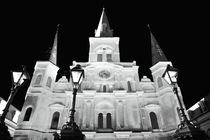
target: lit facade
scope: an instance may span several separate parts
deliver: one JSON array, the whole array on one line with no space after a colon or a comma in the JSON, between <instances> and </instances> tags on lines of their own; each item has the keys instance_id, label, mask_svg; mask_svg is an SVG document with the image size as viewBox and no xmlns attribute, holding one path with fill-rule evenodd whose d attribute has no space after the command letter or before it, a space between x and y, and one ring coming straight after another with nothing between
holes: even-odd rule
<instances>
[{"instance_id":1,"label":"lit facade","mask_svg":"<svg viewBox=\"0 0 210 140\"><path fill-rule=\"evenodd\" d=\"M202 130L204 130L207 134L209 139L210 137L210 94L208 95L195 104L190 108L187 111L189 115L190 120L195 124Z\"/></svg>"},{"instance_id":2,"label":"lit facade","mask_svg":"<svg viewBox=\"0 0 210 140\"><path fill-rule=\"evenodd\" d=\"M85 135L87 140L137 140L150 139L154 140L165 139L170 139L170 135L174 132L180 122L180 118L177 110L178 106L178 102L170 86L162 79L162 75L168 64L172 65L170 61L161 61L157 63L150 68L154 80L152 81L144 75L141 79L138 74L139 68L135 61L131 62L120 62L120 56L119 37L113 37L105 12L103 11L95 37L90 37L89 40L90 45L88 62L79 62L73 61L73 65L70 68L77 64L81 65L85 72L85 77L78 92L76 100L76 106L75 121ZM29 87L27 91L25 102L18 120L18 125L15 133L14 140L53 140L53 133L61 131L63 124L67 121L69 114L69 109L71 108L72 92L73 89L71 81L70 82L63 76L58 82L54 82L59 68L49 61L37 61L34 70L33 76ZM179 95L182 100L181 92L179 88Z\"/></svg>"},{"instance_id":3,"label":"lit facade","mask_svg":"<svg viewBox=\"0 0 210 140\"><path fill-rule=\"evenodd\" d=\"M5 119L5 123L8 128L8 130L10 133L11 137L15 136L14 135L15 130L17 127L18 115L19 117L20 111L12 105L9 107L9 110L7 114ZM5 108L7 102L3 99L0 97L0 116L3 112L4 107Z\"/></svg>"}]
</instances>

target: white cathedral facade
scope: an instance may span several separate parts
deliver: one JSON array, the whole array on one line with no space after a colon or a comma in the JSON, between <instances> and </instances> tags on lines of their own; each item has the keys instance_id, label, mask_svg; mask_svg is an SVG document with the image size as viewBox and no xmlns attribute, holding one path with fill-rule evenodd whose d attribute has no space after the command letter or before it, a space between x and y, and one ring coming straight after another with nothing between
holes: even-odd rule
<instances>
[{"instance_id":1,"label":"white cathedral facade","mask_svg":"<svg viewBox=\"0 0 210 140\"><path fill-rule=\"evenodd\" d=\"M166 140L170 139L170 135L174 132L180 122L180 117L177 111L178 105L177 99L173 92L172 88L167 82L162 79L162 75L168 64L172 65L171 61L159 61L150 68L153 77L152 81L144 75L140 80L139 78L137 62L120 62L119 37L113 37L113 33L109 25L105 12L103 10L99 24L94 37L89 37L89 57L88 62L79 62L73 61L72 67L77 64L81 65L85 72L85 77L77 94L76 103L75 121L85 135L87 140ZM55 82L56 75L59 69L56 65L49 61L37 61L34 70L32 79L26 95L25 102L18 120L17 128L15 132L13 140L54 140L53 133L60 131L68 119L69 113L71 106L73 88L72 83L67 81L66 77L62 77L59 81ZM179 95L182 99L182 96L179 88Z\"/></svg>"}]
</instances>

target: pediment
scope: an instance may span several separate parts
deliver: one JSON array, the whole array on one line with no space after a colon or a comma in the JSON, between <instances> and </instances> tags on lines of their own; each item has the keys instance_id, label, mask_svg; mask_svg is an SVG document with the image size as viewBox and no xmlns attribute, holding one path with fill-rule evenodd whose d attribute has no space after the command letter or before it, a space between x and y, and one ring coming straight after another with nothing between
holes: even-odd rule
<instances>
[{"instance_id":1,"label":"pediment","mask_svg":"<svg viewBox=\"0 0 210 140\"><path fill-rule=\"evenodd\" d=\"M158 104L148 104L143 107L147 108L160 108L160 105Z\"/></svg>"},{"instance_id":2,"label":"pediment","mask_svg":"<svg viewBox=\"0 0 210 140\"><path fill-rule=\"evenodd\" d=\"M111 63L105 62L96 62L92 63L86 67L86 70L97 69L122 69L123 67L122 66Z\"/></svg>"},{"instance_id":3,"label":"pediment","mask_svg":"<svg viewBox=\"0 0 210 140\"><path fill-rule=\"evenodd\" d=\"M51 108L64 108L65 106L66 105L60 102L56 102L56 103L49 104L48 106Z\"/></svg>"},{"instance_id":4,"label":"pediment","mask_svg":"<svg viewBox=\"0 0 210 140\"><path fill-rule=\"evenodd\" d=\"M98 109L113 109L114 107L112 103L106 100L104 101L102 101L96 104L95 108Z\"/></svg>"}]
</instances>

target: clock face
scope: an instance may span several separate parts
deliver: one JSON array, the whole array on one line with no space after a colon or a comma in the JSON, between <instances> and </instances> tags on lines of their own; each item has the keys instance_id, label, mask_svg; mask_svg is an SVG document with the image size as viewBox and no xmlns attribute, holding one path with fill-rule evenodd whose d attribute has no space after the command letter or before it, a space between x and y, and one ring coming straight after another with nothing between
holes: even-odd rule
<instances>
[{"instance_id":1,"label":"clock face","mask_svg":"<svg viewBox=\"0 0 210 140\"><path fill-rule=\"evenodd\" d=\"M108 79L111 75L111 73L110 72L106 70L103 70L99 72L99 77L103 78L104 79Z\"/></svg>"}]
</instances>

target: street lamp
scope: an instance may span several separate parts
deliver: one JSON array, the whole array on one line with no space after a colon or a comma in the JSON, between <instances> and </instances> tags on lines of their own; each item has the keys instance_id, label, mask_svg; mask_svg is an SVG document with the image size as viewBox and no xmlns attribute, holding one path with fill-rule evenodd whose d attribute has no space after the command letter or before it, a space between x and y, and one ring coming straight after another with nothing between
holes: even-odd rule
<instances>
[{"instance_id":1,"label":"street lamp","mask_svg":"<svg viewBox=\"0 0 210 140\"><path fill-rule=\"evenodd\" d=\"M5 124L5 119L7 114L9 110L9 108L16 94L19 89L24 83L30 79L30 77L27 71L26 72L26 67L24 66L22 66L22 70L16 71L11 71L12 86L11 88L10 95L7 102L2 114L0 117L0 138L2 138L6 140L12 139L10 137L10 132L9 134L8 128Z\"/></svg>"},{"instance_id":2,"label":"street lamp","mask_svg":"<svg viewBox=\"0 0 210 140\"><path fill-rule=\"evenodd\" d=\"M184 111L184 109L181 101L178 94L178 91L177 86L178 88L177 82L178 74L179 70L178 69L173 67L169 65L167 65L167 67L165 71L162 76L166 81L169 84L173 86L173 91L176 96L177 97L180 108L182 120L181 118L181 124L178 125L178 129L176 130L174 136L173 134L173 139L176 140L204 140L206 139L206 135L204 131L200 130L199 128L189 121Z\"/></svg>"},{"instance_id":3,"label":"street lamp","mask_svg":"<svg viewBox=\"0 0 210 140\"><path fill-rule=\"evenodd\" d=\"M71 105L69 120L63 126L61 130L60 136L56 133L54 133L55 140L84 140L85 138L85 136L81 131L74 120L75 107L76 97L77 92L80 85L84 77L84 70L80 67L82 66L78 64L70 70L70 74L73 85L73 92L72 107Z\"/></svg>"}]
</instances>

